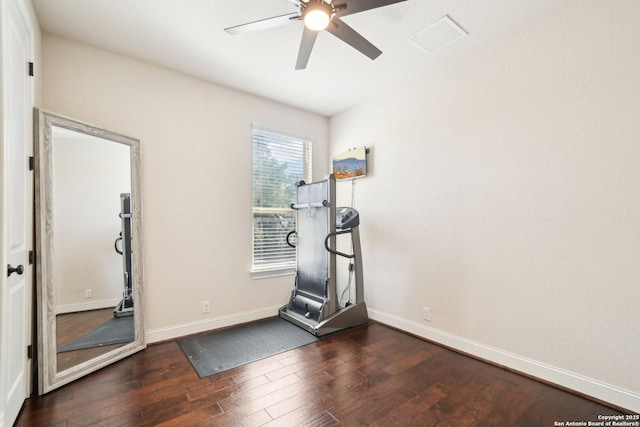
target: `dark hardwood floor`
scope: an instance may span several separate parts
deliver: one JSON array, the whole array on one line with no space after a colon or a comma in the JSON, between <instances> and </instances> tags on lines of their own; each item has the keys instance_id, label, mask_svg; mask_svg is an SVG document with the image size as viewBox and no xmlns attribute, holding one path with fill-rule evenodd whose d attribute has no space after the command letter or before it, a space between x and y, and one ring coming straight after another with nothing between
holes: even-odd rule
<instances>
[{"instance_id":1,"label":"dark hardwood floor","mask_svg":"<svg viewBox=\"0 0 640 427\"><path fill-rule=\"evenodd\" d=\"M42 397L28 398L16 426L154 426L158 425L175 426L412 426L554 426L555 421L598 421L598 415L613 415L621 412L569 393L454 352L373 322L370 326L326 337L315 343L209 377L200 379L175 341L156 344L139 353Z\"/></svg>"}]
</instances>

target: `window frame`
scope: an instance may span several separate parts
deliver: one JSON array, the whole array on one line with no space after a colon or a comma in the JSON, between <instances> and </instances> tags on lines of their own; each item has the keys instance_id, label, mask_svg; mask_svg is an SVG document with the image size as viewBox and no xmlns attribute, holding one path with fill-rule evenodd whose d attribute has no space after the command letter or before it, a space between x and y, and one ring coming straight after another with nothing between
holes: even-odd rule
<instances>
[{"instance_id":1,"label":"window frame","mask_svg":"<svg viewBox=\"0 0 640 427\"><path fill-rule=\"evenodd\" d=\"M290 160L289 154L294 152L293 156L301 156L301 161L299 165L303 172L291 181L285 182L293 186L299 179L309 183L312 178L312 139L295 133L253 124L251 133L252 149L252 225L251 264L250 273L252 278L263 278L295 274L297 262L297 254L294 249L292 258L281 260L260 260L256 245L256 215L273 213L285 216L293 216L293 224L289 230L295 230L295 210L290 208L290 204L295 202L295 193L291 200L286 199L286 205L282 204L276 207L256 206L256 174L262 172L257 170L256 163L257 144L264 146L270 144L282 144L280 156L284 153L285 160L276 153L275 157L280 166L286 160ZM275 231L273 235L282 239L282 243L275 248L288 249L284 234ZM296 150L291 150L291 147L284 147L284 144L301 144Z\"/></svg>"}]
</instances>

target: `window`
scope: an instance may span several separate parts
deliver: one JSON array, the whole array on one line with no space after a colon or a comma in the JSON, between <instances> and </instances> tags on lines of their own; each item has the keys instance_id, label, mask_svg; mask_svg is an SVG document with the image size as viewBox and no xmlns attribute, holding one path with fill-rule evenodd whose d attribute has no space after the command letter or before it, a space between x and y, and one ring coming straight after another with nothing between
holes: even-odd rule
<instances>
[{"instance_id":1,"label":"window","mask_svg":"<svg viewBox=\"0 0 640 427\"><path fill-rule=\"evenodd\" d=\"M296 183L301 180L311 182L311 141L260 128L253 126L253 247L252 273L275 273L296 269L296 251L286 243L286 237L289 232L295 230L295 211L290 208L296 197Z\"/></svg>"}]
</instances>

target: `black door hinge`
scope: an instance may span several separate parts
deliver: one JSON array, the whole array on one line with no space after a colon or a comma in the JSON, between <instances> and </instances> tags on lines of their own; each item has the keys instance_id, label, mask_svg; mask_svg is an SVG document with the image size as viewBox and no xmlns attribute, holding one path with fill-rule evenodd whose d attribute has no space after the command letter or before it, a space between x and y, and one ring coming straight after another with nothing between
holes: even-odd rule
<instances>
[{"instance_id":1,"label":"black door hinge","mask_svg":"<svg viewBox=\"0 0 640 427\"><path fill-rule=\"evenodd\" d=\"M29 345L27 348L27 357L30 359L34 358L33 357L33 349L32 345Z\"/></svg>"},{"instance_id":2,"label":"black door hinge","mask_svg":"<svg viewBox=\"0 0 640 427\"><path fill-rule=\"evenodd\" d=\"M28 68L29 76L34 76L34 64L33 62L29 62L28 64Z\"/></svg>"},{"instance_id":3,"label":"black door hinge","mask_svg":"<svg viewBox=\"0 0 640 427\"><path fill-rule=\"evenodd\" d=\"M35 159L32 155L30 158L29 156L29 170L34 170L35 168Z\"/></svg>"},{"instance_id":4,"label":"black door hinge","mask_svg":"<svg viewBox=\"0 0 640 427\"><path fill-rule=\"evenodd\" d=\"M30 250L28 256L29 265L32 265L34 263L35 259L35 252L34 250Z\"/></svg>"}]
</instances>

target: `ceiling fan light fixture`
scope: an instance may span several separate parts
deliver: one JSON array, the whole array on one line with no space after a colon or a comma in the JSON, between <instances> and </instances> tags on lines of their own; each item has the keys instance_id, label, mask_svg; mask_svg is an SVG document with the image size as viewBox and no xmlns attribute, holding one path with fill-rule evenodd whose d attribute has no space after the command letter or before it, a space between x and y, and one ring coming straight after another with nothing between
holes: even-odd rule
<instances>
[{"instance_id":1,"label":"ceiling fan light fixture","mask_svg":"<svg viewBox=\"0 0 640 427\"><path fill-rule=\"evenodd\" d=\"M311 4L305 9L303 19L306 27L311 30L316 31L324 30L330 23L332 12L330 5L322 1L318 3Z\"/></svg>"}]
</instances>

